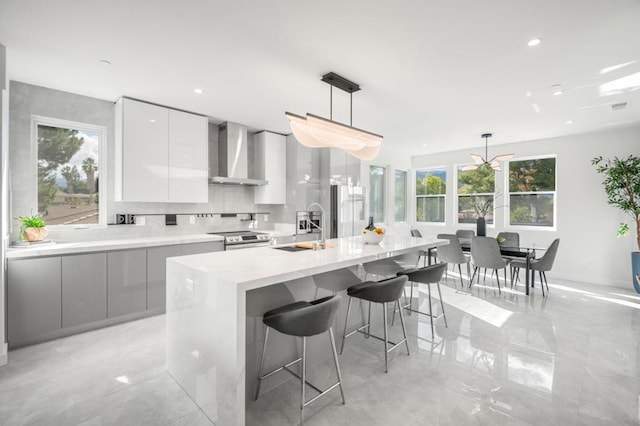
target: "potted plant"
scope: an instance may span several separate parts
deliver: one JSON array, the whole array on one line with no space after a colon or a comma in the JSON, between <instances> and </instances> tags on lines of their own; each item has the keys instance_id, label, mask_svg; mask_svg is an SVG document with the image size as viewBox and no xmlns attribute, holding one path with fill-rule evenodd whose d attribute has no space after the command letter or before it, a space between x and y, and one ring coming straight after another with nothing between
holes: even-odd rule
<instances>
[{"instance_id":1,"label":"potted plant","mask_svg":"<svg viewBox=\"0 0 640 426\"><path fill-rule=\"evenodd\" d=\"M41 241L45 239L48 233L44 219L43 221L37 214L35 215L18 217L21 223L20 230L20 239L26 241L32 242Z\"/></svg>"},{"instance_id":2,"label":"potted plant","mask_svg":"<svg viewBox=\"0 0 640 426\"><path fill-rule=\"evenodd\" d=\"M632 217L635 222L638 249L640 250L640 157L631 155L622 159L615 157L611 160L604 160L601 156L593 159L592 164L596 166L598 173L604 175L603 185L607 198L608 204L618 208ZM632 280L635 290L640 294L640 251L631 252L632 258ZM630 235L630 228L628 223L621 223L617 232L618 237Z\"/></svg>"}]
</instances>

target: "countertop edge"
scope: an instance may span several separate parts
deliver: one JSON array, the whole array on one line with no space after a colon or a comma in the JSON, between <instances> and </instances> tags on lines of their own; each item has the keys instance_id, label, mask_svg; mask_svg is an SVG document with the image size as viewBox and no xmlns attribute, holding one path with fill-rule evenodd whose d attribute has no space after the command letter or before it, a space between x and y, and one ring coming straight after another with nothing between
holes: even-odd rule
<instances>
[{"instance_id":1,"label":"countertop edge","mask_svg":"<svg viewBox=\"0 0 640 426\"><path fill-rule=\"evenodd\" d=\"M107 251L174 245L211 242L224 242L224 237L214 235L200 234L159 237L150 237L110 240L92 241L65 243L58 243L40 246L22 247L8 247L5 254L6 259L18 259L73 254L78 254Z\"/></svg>"}]
</instances>

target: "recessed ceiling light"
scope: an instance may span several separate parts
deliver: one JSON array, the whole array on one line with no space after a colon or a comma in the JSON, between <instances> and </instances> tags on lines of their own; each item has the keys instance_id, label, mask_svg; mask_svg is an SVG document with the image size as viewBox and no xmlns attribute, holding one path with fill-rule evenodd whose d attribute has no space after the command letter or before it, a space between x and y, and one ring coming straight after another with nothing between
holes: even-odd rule
<instances>
[{"instance_id":1,"label":"recessed ceiling light","mask_svg":"<svg viewBox=\"0 0 640 426\"><path fill-rule=\"evenodd\" d=\"M98 62L105 65L112 65L112 64L109 60L103 59L101 60L98 61Z\"/></svg>"},{"instance_id":2,"label":"recessed ceiling light","mask_svg":"<svg viewBox=\"0 0 640 426\"><path fill-rule=\"evenodd\" d=\"M152 123L155 123L156 121L156 119L150 119L148 120Z\"/></svg>"},{"instance_id":3,"label":"recessed ceiling light","mask_svg":"<svg viewBox=\"0 0 640 426\"><path fill-rule=\"evenodd\" d=\"M534 38L530 40L529 40L527 44L529 47L533 47L538 45L541 43L542 39L540 38Z\"/></svg>"},{"instance_id":4,"label":"recessed ceiling light","mask_svg":"<svg viewBox=\"0 0 640 426\"><path fill-rule=\"evenodd\" d=\"M530 97L532 96L532 92L531 91L527 91L525 94L526 97Z\"/></svg>"},{"instance_id":5,"label":"recessed ceiling light","mask_svg":"<svg viewBox=\"0 0 640 426\"><path fill-rule=\"evenodd\" d=\"M533 105L532 103L532 107L536 113L540 113L540 109L538 105L534 103Z\"/></svg>"},{"instance_id":6,"label":"recessed ceiling light","mask_svg":"<svg viewBox=\"0 0 640 426\"><path fill-rule=\"evenodd\" d=\"M561 84L555 84L551 86L552 93L554 96L558 96L563 94L563 92Z\"/></svg>"},{"instance_id":7,"label":"recessed ceiling light","mask_svg":"<svg viewBox=\"0 0 640 426\"><path fill-rule=\"evenodd\" d=\"M564 122L568 125L573 124L573 120L568 120Z\"/></svg>"},{"instance_id":8,"label":"recessed ceiling light","mask_svg":"<svg viewBox=\"0 0 640 426\"><path fill-rule=\"evenodd\" d=\"M197 94L202 94L204 93L203 89L199 88L195 88L194 91Z\"/></svg>"}]
</instances>

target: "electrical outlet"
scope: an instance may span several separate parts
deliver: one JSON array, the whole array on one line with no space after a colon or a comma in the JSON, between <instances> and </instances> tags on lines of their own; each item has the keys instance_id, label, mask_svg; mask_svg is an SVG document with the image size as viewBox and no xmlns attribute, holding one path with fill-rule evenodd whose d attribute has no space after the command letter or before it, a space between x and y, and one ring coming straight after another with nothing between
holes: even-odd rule
<instances>
[{"instance_id":1,"label":"electrical outlet","mask_svg":"<svg viewBox=\"0 0 640 426\"><path fill-rule=\"evenodd\" d=\"M196 220L195 216L191 215L193 216L189 216L189 222L191 225L195 224Z\"/></svg>"},{"instance_id":2,"label":"electrical outlet","mask_svg":"<svg viewBox=\"0 0 640 426\"><path fill-rule=\"evenodd\" d=\"M146 224L146 218L144 217L138 217L137 219L136 217L135 224L138 226L145 226Z\"/></svg>"},{"instance_id":3,"label":"electrical outlet","mask_svg":"<svg viewBox=\"0 0 640 426\"><path fill-rule=\"evenodd\" d=\"M268 222L269 217L270 216L266 214L262 217L264 217L264 222Z\"/></svg>"}]
</instances>

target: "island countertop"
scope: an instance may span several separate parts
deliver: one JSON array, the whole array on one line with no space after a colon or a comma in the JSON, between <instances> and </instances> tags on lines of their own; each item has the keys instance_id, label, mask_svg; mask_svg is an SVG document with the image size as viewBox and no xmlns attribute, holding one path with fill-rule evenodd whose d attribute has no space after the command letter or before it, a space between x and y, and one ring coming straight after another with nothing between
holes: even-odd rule
<instances>
[{"instance_id":1,"label":"island countertop","mask_svg":"<svg viewBox=\"0 0 640 426\"><path fill-rule=\"evenodd\" d=\"M359 264L398 256L447 244L449 240L442 240L431 237L422 238L388 236L378 245L363 244L361 236L327 240L328 249L291 252L280 250L275 246L258 247L249 249L175 257L167 260L167 369L171 375L215 424L245 425L246 325L246 293L250 290Z\"/></svg>"}]
</instances>

